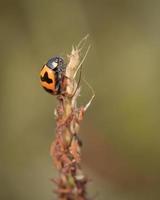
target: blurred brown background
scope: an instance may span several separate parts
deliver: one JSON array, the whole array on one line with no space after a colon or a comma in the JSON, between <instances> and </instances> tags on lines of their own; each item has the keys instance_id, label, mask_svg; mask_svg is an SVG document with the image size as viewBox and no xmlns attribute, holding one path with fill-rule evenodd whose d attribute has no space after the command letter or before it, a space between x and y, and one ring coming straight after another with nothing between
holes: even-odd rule
<instances>
[{"instance_id":1,"label":"blurred brown background","mask_svg":"<svg viewBox=\"0 0 160 200\"><path fill-rule=\"evenodd\" d=\"M95 196L99 200L160 200L160 194L160 92L160 15L160 1L128 0L89 0L72 0L68 1L62 0L57 1L53 0L6 0L1 2L0 13L0 60L1 64L0 83L0 111L1 115L0 126L0 200L41 200L54 199L52 192L53 186L49 179L55 176L56 171L53 167L49 153L50 145L54 137L55 122L53 113L56 105L56 99L43 91L39 84L39 72L45 61L54 55L60 55L66 58L66 54L70 52L72 44L76 43L89 32L90 36L89 43L93 46L84 64L83 73L95 90L96 98L87 113L81 127L81 137L83 141L83 169L92 180L89 185L90 197ZM84 84L79 103L84 105L90 97L90 92Z\"/></svg>"}]
</instances>

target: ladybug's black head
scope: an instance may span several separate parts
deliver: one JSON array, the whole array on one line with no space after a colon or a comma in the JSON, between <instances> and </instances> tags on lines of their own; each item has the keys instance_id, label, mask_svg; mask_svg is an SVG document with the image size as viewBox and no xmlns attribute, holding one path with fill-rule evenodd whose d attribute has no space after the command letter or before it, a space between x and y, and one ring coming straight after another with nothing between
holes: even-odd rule
<instances>
[{"instance_id":1,"label":"ladybug's black head","mask_svg":"<svg viewBox=\"0 0 160 200\"><path fill-rule=\"evenodd\" d=\"M47 64L46 64L50 69L55 70L57 68L63 68L64 66L64 62L63 58L59 57L60 56L56 56L48 60Z\"/></svg>"}]
</instances>

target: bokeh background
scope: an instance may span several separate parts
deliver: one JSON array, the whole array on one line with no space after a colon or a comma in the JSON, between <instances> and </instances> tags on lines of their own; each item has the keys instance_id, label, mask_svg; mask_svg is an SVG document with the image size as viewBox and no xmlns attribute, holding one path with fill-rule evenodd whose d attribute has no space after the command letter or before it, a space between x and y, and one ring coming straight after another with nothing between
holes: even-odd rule
<instances>
[{"instance_id":1,"label":"bokeh background","mask_svg":"<svg viewBox=\"0 0 160 200\"><path fill-rule=\"evenodd\" d=\"M0 130L0 200L7 200L43 200L56 199L52 193L53 185L49 180L57 174L49 155L49 149L54 137L55 122L53 113L56 105L56 99L42 90L39 84L39 72L43 64L54 55L62 55L66 60L66 55L70 52L72 44L77 44L88 32L90 36L89 41L92 47L83 67L83 74L93 87L97 96L88 111L81 126L80 136L83 141L83 167L85 172L92 180L89 185L89 194L99 200L160 200L160 194L160 76L160 1L152 0L71 0L67 1L63 0L13 0L1 0L0 13L0 109L1 116ZM91 93L83 83L79 104L83 105L89 100Z\"/></svg>"}]
</instances>

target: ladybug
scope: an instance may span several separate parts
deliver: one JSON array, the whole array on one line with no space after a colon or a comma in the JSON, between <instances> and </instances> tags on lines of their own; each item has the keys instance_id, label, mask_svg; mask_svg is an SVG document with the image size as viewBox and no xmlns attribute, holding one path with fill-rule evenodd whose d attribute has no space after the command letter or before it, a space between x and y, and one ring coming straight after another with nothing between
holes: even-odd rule
<instances>
[{"instance_id":1,"label":"ladybug","mask_svg":"<svg viewBox=\"0 0 160 200\"><path fill-rule=\"evenodd\" d=\"M40 82L42 86L45 90L51 94L56 95L62 94L62 93L65 89L65 72L66 66L64 65L64 61L62 57L56 56L48 60L48 61L42 68L40 72Z\"/></svg>"}]
</instances>

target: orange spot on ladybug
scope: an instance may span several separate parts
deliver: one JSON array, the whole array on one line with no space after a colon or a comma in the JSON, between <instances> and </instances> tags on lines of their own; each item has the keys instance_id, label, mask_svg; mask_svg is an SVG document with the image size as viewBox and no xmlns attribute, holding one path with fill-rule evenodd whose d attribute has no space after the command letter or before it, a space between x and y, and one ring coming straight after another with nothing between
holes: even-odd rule
<instances>
[{"instance_id":1,"label":"orange spot on ladybug","mask_svg":"<svg viewBox=\"0 0 160 200\"><path fill-rule=\"evenodd\" d=\"M49 68L45 65L42 69L40 73L40 82L43 88L50 93L56 94L57 92L55 88L56 83L55 76L55 72L51 69Z\"/></svg>"}]
</instances>

